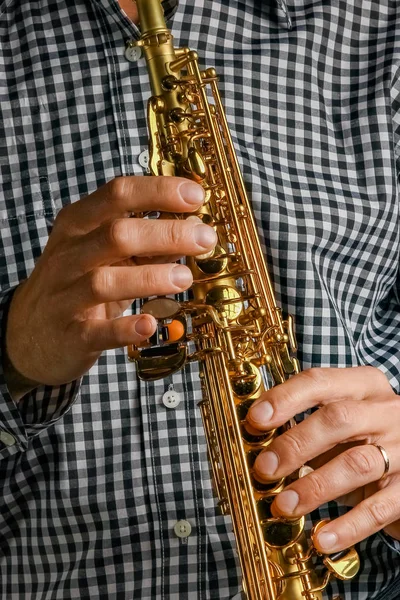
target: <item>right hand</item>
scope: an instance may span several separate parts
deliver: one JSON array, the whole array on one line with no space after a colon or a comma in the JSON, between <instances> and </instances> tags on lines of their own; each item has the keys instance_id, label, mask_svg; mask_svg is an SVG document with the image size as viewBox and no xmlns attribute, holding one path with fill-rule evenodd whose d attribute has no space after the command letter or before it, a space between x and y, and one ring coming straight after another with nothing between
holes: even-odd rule
<instances>
[{"instance_id":1,"label":"right hand","mask_svg":"<svg viewBox=\"0 0 400 600\"><path fill-rule=\"evenodd\" d=\"M28 380L54 386L70 382L80 377L93 365L104 350L140 343L154 333L156 325L155 319L149 315L120 316L135 298L182 292L192 284L192 276L188 267L169 262L172 257L200 255L213 248L217 240L213 229L196 220L128 218L132 212L157 211L182 213L196 211L203 203L203 190L199 185L182 178L168 177L132 177L116 178L85 198L63 208L57 216L48 242L31 275L17 288L11 303L7 325L6 344L8 359L15 371Z\"/></svg>"}]
</instances>

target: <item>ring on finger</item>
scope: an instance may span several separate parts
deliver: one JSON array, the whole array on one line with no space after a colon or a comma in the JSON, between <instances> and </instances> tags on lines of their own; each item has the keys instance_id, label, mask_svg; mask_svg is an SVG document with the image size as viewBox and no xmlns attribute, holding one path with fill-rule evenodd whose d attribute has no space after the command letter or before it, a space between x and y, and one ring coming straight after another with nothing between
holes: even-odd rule
<instances>
[{"instance_id":1,"label":"ring on finger","mask_svg":"<svg viewBox=\"0 0 400 600\"><path fill-rule=\"evenodd\" d=\"M388 455L386 451L382 446L372 442L371 445L375 446L380 452L382 457L384 461L384 471L382 475L379 479L378 481L381 481L385 479L388 475L390 467L390 461Z\"/></svg>"}]
</instances>

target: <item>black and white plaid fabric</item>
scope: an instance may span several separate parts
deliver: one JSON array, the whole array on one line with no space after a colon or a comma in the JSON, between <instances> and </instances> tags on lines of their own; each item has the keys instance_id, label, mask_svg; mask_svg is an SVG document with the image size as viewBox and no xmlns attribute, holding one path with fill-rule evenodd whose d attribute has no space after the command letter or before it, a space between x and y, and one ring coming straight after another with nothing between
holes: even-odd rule
<instances>
[{"instance_id":1,"label":"black and white plaid fabric","mask_svg":"<svg viewBox=\"0 0 400 600\"><path fill-rule=\"evenodd\" d=\"M397 284L400 245L398 182L400 146L400 7L393 0L298 0L288 7L280 0L180 0L178 10L172 0L165 4L177 45L197 48L205 65L218 67L229 121L281 306L296 317L302 365L346 367L370 363L386 372L395 390L400 392L400 314ZM229 520L218 515L211 485L203 430L197 404L200 399L199 379L195 367L153 384L140 383L123 350L106 352L79 384L36 390L16 408L1 378L0 421L1 458L0 529L0 595L3 600L130 599L230 599L240 593L240 574ZM57 211L119 175L143 175L140 158L147 145L145 104L150 92L145 60L128 61L124 54L126 42L139 34L113 0L0 0L0 33L1 305L4 313L16 284L30 274L46 243ZM399 543L377 534L359 546L363 566L356 581L332 584L325 597L358 600L386 598L400 571ZM181 397L180 405L166 409L160 398L171 384ZM345 510L333 504L312 515L313 520L335 516ZM180 519L192 525L189 538L177 538L173 528Z\"/></svg>"}]
</instances>

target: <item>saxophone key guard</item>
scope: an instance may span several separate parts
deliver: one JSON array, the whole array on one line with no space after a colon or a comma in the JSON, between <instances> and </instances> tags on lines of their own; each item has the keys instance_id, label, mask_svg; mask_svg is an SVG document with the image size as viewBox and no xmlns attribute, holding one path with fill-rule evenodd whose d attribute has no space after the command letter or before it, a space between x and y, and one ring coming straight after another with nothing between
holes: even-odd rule
<instances>
[{"instance_id":1,"label":"saxophone key guard","mask_svg":"<svg viewBox=\"0 0 400 600\"><path fill-rule=\"evenodd\" d=\"M167 297L158 297L144 303L141 310L141 314L148 314L157 319L157 325L155 333L139 347L132 345L128 347L128 359L137 363L138 374L140 379L148 381L166 377L182 368L187 360L187 346L186 342L187 328L187 320L179 302Z\"/></svg>"}]
</instances>

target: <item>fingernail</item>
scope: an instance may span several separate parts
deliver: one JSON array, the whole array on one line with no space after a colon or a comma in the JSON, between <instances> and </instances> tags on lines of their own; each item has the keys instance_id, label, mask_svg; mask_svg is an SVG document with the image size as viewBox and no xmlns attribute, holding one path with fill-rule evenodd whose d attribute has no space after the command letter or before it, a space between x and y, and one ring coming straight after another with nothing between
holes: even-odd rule
<instances>
[{"instance_id":1,"label":"fingernail","mask_svg":"<svg viewBox=\"0 0 400 600\"><path fill-rule=\"evenodd\" d=\"M275 502L280 511L286 514L292 514L297 506L299 502L299 495L293 490L286 490L277 495Z\"/></svg>"},{"instance_id":2,"label":"fingernail","mask_svg":"<svg viewBox=\"0 0 400 600\"><path fill-rule=\"evenodd\" d=\"M135 332L141 336L150 336L153 332L154 328L151 322L147 317L140 317L135 323Z\"/></svg>"},{"instance_id":3,"label":"fingernail","mask_svg":"<svg viewBox=\"0 0 400 600\"><path fill-rule=\"evenodd\" d=\"M185 182L179 186L178 190L181 195L182 199L187 203L191 205L198 205L204 202L204 191L202 187L198 184L190 182Z\"/></svg>"},{"instance_id":4,"label":"fingernail","mask_svg":"<svg viewBox=\"0 0 400 600\"><path fill-rule=\"evenodd\" d=\"M176 286L183 289L189 288L193 281L193 277L191 272L188 267L186 267L183 265L176 265L172 270L170 274L170 281Z\"/></svg>"},{"instance_id":5,"label":"fingernail","mask_svg":"<svg viewBox=\"0 0 400 600\"><path fill-rule=\"evenodd\" d=\"M200 246L204 248L209 248L215 245L217 241L217 237L215 231L211 227L207 225L202 224L195 227L194 232L194 236L196 243Z\"/></svg>"},{"instance_id":6,"label":"fingernail","mask_svg":"<svg viewBox=\"0 0 400 600\"><path fill-rule=\"evenodd\" d=\"M333 550L336 544L337 544L338 538L336 534L331 532L321 532L317 537L318 545L321 549L325 551L329 551Z\"/></svg>"},{"instance_id":7,"label":"fingernail","mask_svg":"<svg viewBox=\"0 0 400 600\"><path fill-rule=\"evenodd\" d=\"M266 476L272 476L278 468L279 461L278 457L276 453L271 451L267 451L262 453L257 457L256 461L257 471Z\"/></svg>"},{"instance_id":8,"label":"fingernail","mask_svg":"<svg viewBox=\"0 0 400 600\"><path fill-rule=\"evenodd\" d=\"M263 426L268 425L272 417L274 411L272 405L267 401L263 401L250 408L249 415L250 413L251 420Z\"/></svg>"}]
</instances>

